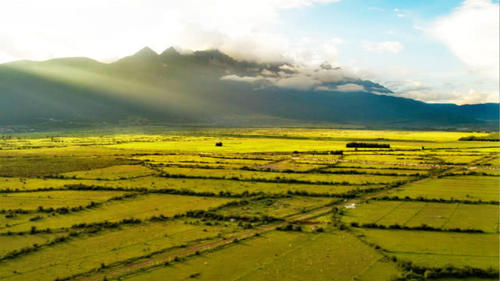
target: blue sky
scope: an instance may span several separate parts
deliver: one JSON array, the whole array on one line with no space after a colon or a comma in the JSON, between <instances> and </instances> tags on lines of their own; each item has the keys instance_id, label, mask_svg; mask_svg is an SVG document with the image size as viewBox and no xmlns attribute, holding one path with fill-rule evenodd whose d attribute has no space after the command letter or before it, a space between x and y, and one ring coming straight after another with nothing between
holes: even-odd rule
<instances>
[{"instance_id":1,"label":"blue sky","mask_svg":"<svg viewBox=\"0 0 500 281\"><path fill-rule=\"evenodd\" d=\"M431 34L434 22L450 16L458 9L464 5L464 1L446 0L406 1L390 0L350 0L334 3L315 5L300 9L287 10L283 15L283 29L289 36L298 40L302 37L309 37L324 40L331 38L341 38L342 43L338 45L338 60L341 65L348 67L356 66L367 72L362 76L381 82L396 91L405 89L405 79L411 81L425 89L428 93L421 93L424 100L438 102L463 98L449 93L455 91L466 99L470 91L479 91L483 93L479 101L496 101L498 97L498 79L470 73L468 65L453 53L448 46ZM369 52L363 46L368 42L399 42L402 46L400 52ZM500 38L491 36L491 45ZM410 93L409 97L419 97ZM499 1L487 1L494 4ZM491 56L492 62L496 58Z\"/></svg>"},{"instance_id":2,"label":"blue sky","mask_svg":"<svg viewBox=\"0 0 500 281\"><path fill-rule=\"evenodd\" d=\"M22 59L43 60L57 57L86 56L105 62L110 62L148 46L159 52L171 46L183 51L217 48L236 58L261 62L286 60L296 65L304 78L325 61L342 68L347 75L376 81L393 90L396 95L432 102L468 103L498 101L498 47L499 8L497 0L257 0L250 1L240 0L126 0L50 0L46 1L20 0L0 2L0 63Z\"/></svg>"}]
</instances>

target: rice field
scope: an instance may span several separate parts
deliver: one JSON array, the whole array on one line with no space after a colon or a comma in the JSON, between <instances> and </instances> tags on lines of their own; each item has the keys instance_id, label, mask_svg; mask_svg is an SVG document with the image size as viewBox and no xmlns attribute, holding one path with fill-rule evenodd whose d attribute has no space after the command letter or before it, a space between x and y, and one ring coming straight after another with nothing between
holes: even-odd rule
<instances>
[{"instance_id":1,"label":"rice field","mask_svg":"<svg viewBox=\"0 0 500 281\"><path fill-rule=\"evenodd\" d=\"M397 189L390 193L390 196L415 198L433 199L454 200L487 201L499 202L499 181L498 177L470 176L454 176L435 179L429 179L413 183Z\"/></svg>"},{"instance_id":2,"label":"rice field","mask_svg":"<svg viewBox=\"0 0 500 281\"><path fill-rule=\"evenodd\" d=\"M499 227L498 214L500 210L499 205L489 205L467 204L453 203L445 204L441 203L423 202L387 201L371 201L367 203L360 204L354 208L346 210L343 220L347 223L358 223L358 225L369 224L374 224L386 226L396 225L413 228L425 225L435 228L446 230L453 229L466 229L479 230L490 233L498 233L498 225Z\"/></svg>"},{"instance_id":3,"label":"rice field","mask_svg":"<svg viewBox=\"0 0 500 281\"><path fill-rule=\"evenodd\" d=\"M445 267L449 265L457 267L463 267L468 266L486 270L490 268L498 269L498 256L499 239L498 234L480 234L458 233L414 231L396 230L370 230L361 231L367 241L374 243L386 250L389 255L393 255L400 259L410 261L419 266L430 267Z\"/></svg>"},{"instance_id":4,"label":"rice field","mask_svg":"<svg viewBox=\"0 0 500 281\"><path fill-rule=\"evenodd\" d=\"M185 280L193 276L200 280L216 280L221 276L226 276L228 280L296 280L305 275L314 280L331 280L332 276L337 280L388 280L399 273L395 266L380 260L380 256L372 249L358 241L349 234L341 233L308 235L301 233L291 233L275 232L213 252L198 256L181 263L175 263L126 277L124 280L164 280L165 276L169 276L170 280Z\"/></svg>"},{"instance_id":5,"label":"rice field","mask_svg":"<svg viewBox=\"0 0 500 281\"><path fill-rule=\"evenodd\" d=\"M460 137L489 135L485 133L459 132L385 131L288 128L284 129L221 129L165 130L149 134L108 134L87 133L22 134L18 136L0 138L0 280L136 280L277 280L421 280L431 275L437 280L491 280L498 276L499 236L499 145L493 142L459 141ZM349 142L385 144L391 148L347 148Z\"/></svg>"}]
</instances>

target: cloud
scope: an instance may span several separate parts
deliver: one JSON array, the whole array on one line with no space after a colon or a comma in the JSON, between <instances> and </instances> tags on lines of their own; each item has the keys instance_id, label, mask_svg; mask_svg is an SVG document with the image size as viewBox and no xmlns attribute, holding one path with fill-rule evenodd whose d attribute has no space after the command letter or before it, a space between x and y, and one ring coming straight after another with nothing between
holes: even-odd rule
<instances>
[{"instance_id":1,"label":"cloud","mask_svg":"<svg viewBox=\"0 0 500 281\"><path fill-rule=\"evenodd\" d=\"M226 75L220 78L222 80L228 80L232 81L245 82L250 83L262 80L265 80L265 78L258 76L252 77L254 76L240 76L233 74L229 74L231 75Z\"/></svg>"},{"instance_id":2,"label":"cloud","mask_svg":"<svg viewBox=\"0 0 500 281\"><path fill-rule=\"evenodd\" d=\"M467 104L486 103L493 102L498 103L500 99L497 90L480 90L471 88L467 91L461 90L465 86L457 87L453 84L445 83L440 86L429 86L422 82L417 80L400 80L396 81L392 81L385 83L389 85L394 91L392 95L433 103L444 103Z\"/></svg>"},{"instance_id":3,"label":"cloud","mask_svg":"<svg viewBox=\"0 0 500 281\"><path fill-rule=\"evenodd\" d=\"M474 89L470 89L464 92L462 91L457 91L441 92L434 89L424 87L419 89L415 88L398 94L398 96L419 100L432 103L453 103L461 105L466 104L473 104L493 102L499 103L499 99L497 94L493 92L489 92L477 91Z\"/></svg>"},{"instance_id":4,"label":"cloud","mask_svg":"<svg viewBox=\"0 0 500 281\"><path fill-rule=\"evenodd\" d=\"M314 67L295 65L286 64L278 67L284 71L272 72L265 68L258 74L254 76L241 76L233 74L229 74L221 77L221 80L226 80L242 82L253 84L263 87L273 86L282 88L300 90L314 90L346 91L365 91L364 87L353 83L345 84L332 88L327 85L329 83L337 83L343 81L357 79L355 75L346 70L336 67L325 67L324 63L322 67Z\"/></svg>"},{"instance_id":5,"label":"cloud","mask_svg":"<svg viewBox=\"0 0 500 281\"><path fill-rule=\"evenodd\" d=\"M362 91L366 91L365 90L364 86L352 83L347 83L349 84L338 85L336 88L337 91L346 92Z\"/></svg>"},{"instance_id":6,"label":"cloud","mask_svg":"<svg viewBox=\"0 0 500 281\"><path fill-rule=\"evenodd\" d=\"M401 10L397 8L396 7L393 11L395 12L397 17L402 18L406 16L405 14L401 12Z\"/></svg>"},{"instance_id":7,"label":"cloud","mask_svg":"<svg viewBox=\"0 0 500 281\"><path fill-rule=\"evenodd\" d=\"M386 52L392 53L396 54L401 52L403 50L403 46L400 42L396 41L373 42L372 42L366 41L367 42L363 42L363 48L368 51L381 53Z\"/></svg>"},{"instance_id":8,"label":"cloud","mask_svg":"<svg viewBox=\"0 0 500 281\"><path fill-rule=\"evenodd\" d=\"M478 73L484 76L498 81L499 73L499 4L491 2L490 0L465 0L461 6L456 9L449 15L437 19L426 31L445 44L453 53L458 58L468 66L472 72Z\"/></svg>"},{"instance_id":9,"label":"cloud","mask_svg":"<svg viewBox=\"0 0 500 281\"><path fill-rule=\"evenodd\" d=\"M295 75L281 79L279 79L275 81L275 85L282 88L286 88L300 90L310 90L314 87L319 84L319 81L315 79L314 78L303 74L298 74L300 75Z\"/></svg>"},{"instance_id":10,"label":"cloud","mask_svg":"<svg viewBox=\"0 0 500 281\"><path fill-rule=\"evenodd\" d=\"M498 93L490 92L485 92L477 91L474 89L470 89L467 93L455 92L451 94L456 97L455 98L450 100L449 103L450 102L462 105L465 104L473 104L489 102L494 102L498 103L499 102L499 98Z\"/></svg>"},{"instance_id":11,"label":"cloud","mask_svg":"<svg viewBox=\"0 0 500 281\"><path fill-rule=\"evenodd\" d=\"M4 61L12 59L29 59L42 60L56 57L77 56L85 56L100 60L112 60L128 55L147 45L159 52L172 45L194 50L217 48L235 57L244 57L256 60L271 60L278 61L286 59L286 54L295 52L294 42L276 30L283 23L279 13L287 10L340 1L340 0L199 0L170 1L158 0L130 0L126 1L112 0L53 0L47 1L29 0L1 1L0 6L0 59Z\"/></svg>"}]
</instances>

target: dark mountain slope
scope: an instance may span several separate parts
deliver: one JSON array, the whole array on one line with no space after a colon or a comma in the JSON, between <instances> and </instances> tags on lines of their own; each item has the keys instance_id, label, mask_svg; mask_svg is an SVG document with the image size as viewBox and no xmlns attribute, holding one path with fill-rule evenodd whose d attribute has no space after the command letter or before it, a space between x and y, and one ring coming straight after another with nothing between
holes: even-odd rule
<instances>
[{"instance_id":1,"label":"dark mountain slope","mask_svg":"<svg viewBox=\"0 0 500 281\"><path fill-rule=\"evenodd\" d=\"M339 123L361 125L369 127L444 128L496 128L498 124L498 104L457 106L453 104L432 104L391 96L392 92L379 84L350 77L325 82L305 90L300 90L278 86L280 79L311 76L300 76L289 64L262 64L238 61L216 50L200 51L189 54L181 54L171 47L159 55L147 47L134 54L110 64L106 64L85 58L67 58L38 62L22 61L0 65L0 126L52 124L56 126L89 125L98 123L119 124L139 121L154 124L185 124L245 126ZM343 92L336 88L348 84L364 90Z\"/></svg>"}]
</instances>

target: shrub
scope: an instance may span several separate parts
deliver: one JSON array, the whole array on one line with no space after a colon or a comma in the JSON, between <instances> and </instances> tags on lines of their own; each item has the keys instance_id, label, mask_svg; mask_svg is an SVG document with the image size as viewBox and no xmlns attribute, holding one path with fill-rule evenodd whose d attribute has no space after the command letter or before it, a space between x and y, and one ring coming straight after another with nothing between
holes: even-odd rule
<instances>
[{"instance_id":1,"label":"shrub","mask_svg":"<svg viewBox=\"0 0 500 281\"><path fill-rule=\"evenodd\" d=\"M390 144L389 144L368 143L352 142L349 143L347 143L346 146L348 148L390 148Z\"/></svg>"}]
</instances>

